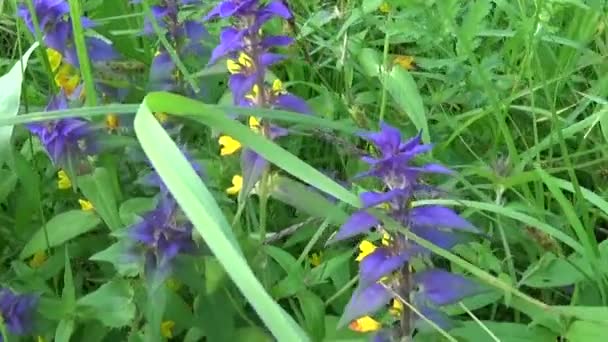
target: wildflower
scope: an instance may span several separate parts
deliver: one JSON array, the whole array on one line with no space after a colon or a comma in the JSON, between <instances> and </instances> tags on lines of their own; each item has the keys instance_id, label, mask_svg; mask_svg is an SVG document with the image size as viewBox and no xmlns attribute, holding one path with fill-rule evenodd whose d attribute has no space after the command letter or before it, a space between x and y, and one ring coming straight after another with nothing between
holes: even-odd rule
<instances>
[{"instance_id":1,"label":"wildflower","mask_svg":"<svg viewBox=\"0 0 608 342\"><path fill-rule=\"evenodd\" d=\"M370 165L370 169L358 177L369 176L380 179L388 189L386 192L363 192L360 197L365 209L356 212L340 228L333 240L343 240L369 231L373 227L379 224L379 220L367 212L367 208L388 204L387 210L389 215L417 235L443 248L451 248L460 241L454 231L478 233L477 229L451 209L437 205L411 206L413 193L423 187L418 181L422 173L433 173L450 174L451 170L436 164L428 164L421 166L414 166L410 164L414 157L430 150L432 146L421 144L421 135L402 143L400 132L395 128L382 123L380 132L366 133L361 135L373 143L380 153L378 157L365 156L361 159ZM455 302L462 298L479 292L481 288L469 279L438 269L428 269L415 272L409 264L410 259L428 251L412 242L399 232L388 232L388 236L383 236L383 245L378 247L365 240L360 245L361 253L358 258L360 277L359 284L345 310L341 324L375 312L383 307L394 297L392 293L398 293L412 300L427 317L431 317L439 324L448 324L444 316L437 307ZM399 281L406 276L411 279Z\"/></svg>"},{"instance_id":2,"label":"wildflower","mask_svg":"<svg viewBox=\"0 0 608 342\"><path fill-rule=\"evenodd\" d=\"M275 48L288 46L294 41L291 37L283 35L267 36L263 34L262 26L272 18L292 19L292 15L288 7L281 1L272 1L265 3L255 0L223 0L206 15L205 20L220 18L224 19L229 18L233 19L234 25L223 28L220 34L220 41L211 54L209 64L213 64L222 58L226 58L226 66L230 74L229 85L235 106L273 108L293 111L306 114L312 112L304 100L286 91L279 80L274 81L272 85L266 84L265 79L268 68L285 59L283 55L271 51ZM248 149L244 149L241 155L241 165L244 185L242 191L245 195L253 188L268 166L268 162L256 153ZM250 116L249 122L251 129L270 139L274 139L287 135L288 131L267 121Z\"/></svg>"},{"instance_id":3,"label":"wildflower","mask_svg":"<svg viewBox=\"0 0 608 342\"><path fill-rule=\"evenodd\" d=\"M182 285L181 284L177 279L173 278L168 278L166 281L166 286L170 289L175 292L179 291Z\"/></svg>"},{"instance_id":4,"label":"wildflower","mask_svg":"<svg viewBox=\"0 0 608 342\"><path fill-rule=\"evenodd\" d=\"M312 253L310 257L310 262L313 267L319 266L322 262L322 253L320 252L318 253Z\"/></svg>"},{"instance_id":5,"label":"wildflower","mask_svg":"<svg viewBox=\"0 0 608 342\"><path fill-rule=\"evenodd\" d=\"M238 194L241 190L243 186L243 177L239 175L234 175L232 179L232 186L226 189L226 193L230 195L234 195Z\"/></svg>"},{"instance_id":6,"label":"wildflower","mask_svg":"<svg viewBox=\"0 0 608 342\"><path fill-rule=\"evenodd\" d=\"M28 124L28 129L38 136L54 164L58 166L63 166L70 163L74 160L83 155L92 154L96 151L96 143L92 135L92 129L88 121L76 118L67 118L48 122ZM68 108L67 99L63 90L61 93L53 97L46 109L48 111L66 109Z\"/></svg>"},{"instance_id":7,"label":"wildflower","mask_svg":"<svg viewBox=\"0 0 608 342\"><path fill-rule=\"evenodd\" d=\"M171 320L166 320L161 323L161 327L160 328L162 337L167 338L173 338L173 331L175 326L175 322Z\"/></svg>"},{"instance_id":8,"label":"wildflower","mask_svg":"<svg viewBox=\"0 0 608 342\"><path fill-rule=\"evenodd\" d=\"M37 30L34 26L33 14L37 17L40 31L43 35L45 45L60 53L68 63L78 68L79 64L74 43L71 17L69 15L69 6L67 1L57 0L33 0L34 13L30 13L28 6L22 3L18 9L18 14L25 22L29 30L34 34ZM86 42L89 58L94 62L111 60L116 58L117 54L110 43L103 39L96 37L86 37ZM95 23L86 17L82 17L81 20L83 28L88 29L94 27Z\"/></svg>"},{"instance_id":9,"label":"wildflower","mask_svg":"<svg viewBox=\"0 0 608 342\"><path fill-rule=\"evenodd\" d=\"M63 190L72 188L72 184L70 179L66 172L63 170L59 170L57 174L58 178L57 185L58 189Z\"/></svg>"},{"instance_id":10,"label":"wildflower","mask_svg":"<svg viewBox=\"0 0 608 342\"><path fill-rule=\"evenodd\" d=\"M90 201L83 199L79 199L78 201L81 207L81 210L86 211L92 211L94 210L94 206L93 205Z\"/></svg>"},{"instance_id":11,"label":"wildflower","mask_svg":"<svg viewBox=\"0 0 608 342\"><path fill-rule=\"evenodd\" d=\"M43 250L36 252L31 259L28 265L32 268L38 268L42 266L48 258L47 253Z\"/></svg>"},{"instance_id":12,"label":"wildflower","mask_svg":"<svg viewBox=\"0 0 608 342\"><path fill-rule=\"evenodd\" d=\"M391 6L388 2L384 1L382 3L379 8L379 11L385 14L388 14L391 10Z\"/></svg>"},{"instance_id":13,"label":"wildflower","mask_svg":"<svg viewBox=\"0 0 608 342\"><path fill-rule=\"evenodd\" d=\"M151 271L160 271L161 276L166 274L174 258L181 254L194 254L196 247L192 237L192 224L188 221L184 222L180 217L180 212L179 207L174 199L167 193L160 192L159 201L156 208L144 215L140 221L128 228L129 236L135 241L141 244L145 250L146 264L147 268Z\"/></svg>"},{"instance_id":14,"label":"wildflower","mask_svg":"<svg viewBox=\"0 0 608 342\"><path fill-rule=\"evenodd\" d=\"M51 48L47 48L46 51L47 52L47 56L51 69L52 72L55 72L59 67L61 63L62 57L61 53Z\"/></svg>"},{"instance_id":15,"label":"wildflower","mask_svg":"<svg viewBox=\"0 0 608 342\"><path fill-rule=\"evenodd\" d=\"M183 57L200 55L203 51L203 47L201 40L207 35L207 31L201 23L193 20L179 20L179 11L186 5L193 4L193 0L161 0L159 4L151 7L152 14L159 28L164 31L167 40L179 55ZM170 55L162 46L154 56L150 70L150 81L154 90L163 90L167 91L179 89L178 81L179 74L175 64ZM157 36L151 18L146 18L144 22L144 35ZM141 0L136 0L135 3L141 2Z\"/></svg>"},{"instance_id":16,"label":"wildflower","mask_svg":"<svg viewBox=\"0 0 608 342\"><path fill-rule=\"evenodd\" d=\"M27 294L18 294L6 288L0 288L0 315L8 331L13 334L21 336L28 334L31 330L33 324L34 310L38 302L38 297L35 295Z\"/></svg>"},{"instance_id":17,"label":"wildflower","mask_svg":"<svg viewBox=\"0 0 608 342\"><path fill-rule=\"evenodd\" d=\"M233 154L239 150L240 150L241 146L240 142L231 137L226 135L223 135L219 137L218 141L221 147L220 154L222 156L232 155Z\"/></svg>"},{"instance_id":18,"label":"wildflower","mask_svg":"<svg viewBox=\"0 0 608 342\"><path fill-rule=\"evenodd\" d=\"M68 97L74 94L80 84L80 77L76 69L72 66L68 64L62 64L58 69L55 75L54 80L58 87L63 90Z\"/></svg>"},{"instance_id":19,"label":"wildflower","mask_svg":"<svg viewBox=\"0 0 608 342\"><path fill-rule=\"evenodd\" d=\"M110 114L106 115L105 121L107 129L111 131L113 130L117 130L118 129L120 125L120 121L119 117L115 114Z\"/></svg>"},{"instance_id":20,"label":"wildflower","mask_svg":"<svg viewBox=\"0 0 608 342\"><path fill-rule=\"evenodd\" d=\"M369 316L363 316L353 321L348 325L351 330L363 333L375 331L379 330L383 326L377 321Z\"/></svg>"},{"instance_id":21,"label":"wildflower","mask_svg":"<svg viewBox=\"0 0 608 342\"><path fill-rule=\"evenodd\" d=\"M402 67L407 70L413 70L415 66L414 57L405 55L398 55L393 59L393 63Z\"/></svg>"}]
</instances>

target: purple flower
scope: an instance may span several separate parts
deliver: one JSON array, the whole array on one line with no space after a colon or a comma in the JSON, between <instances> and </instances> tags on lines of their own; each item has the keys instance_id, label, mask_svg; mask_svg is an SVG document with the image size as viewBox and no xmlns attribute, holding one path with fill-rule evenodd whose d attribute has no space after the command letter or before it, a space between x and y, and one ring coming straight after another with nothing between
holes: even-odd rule
<instances>
[{"instance_id":1,"label":"purple flower","mask_svg":"<svg viewBox=\"0 0 608 342\"><path fill-rule=\"evenodd\" d=\"M310 115L312 111L304 100L286 91L279 80L275 80L273 84L266 84L266 76L268 68L285 59L283 55L273 52L274 48L287 46L293 43L293 38L281 35L277 36L264 36L261 27L269 20L273 18L289 19L293 16L283 1L275 0L263 4L258 0L223 0L206 15L205 20L231 18L233 25L223 28L219 36L219 43L212 52L209 64L213 64L225 57L227 68L230 74L229 85L232 95L234 104L241 107L281 109ZM268 164L263 158L251 151L244 151L242 162L244 189L241 194L247 195L249 191L262 175ZM288 135L288 130L272 123L265 119L259 122L254 130L272 140Z\"/></svg>"},{"instance_id":2,"label":"purple flower","mask_svg":"<svg viewBox=\"0 0 608 342\"><path fill-rule=\"evenodd\" d=\"M6 288L2 288L0 291L0 314L9 332L15 335L26 335L31 331L33 323L34 310L38 302L38 296L29 294L30 295L19 295ZM1 335L0 337L0 341L2 341Z\"/></svg>"},{"instance_id":3,"label":"purple flower","mask_svg":"<svg viewBox=\"0 0 608 342\"><path fill-rule=\"evenodd\" d=\"M180 212L179 207L174 199L167 193L161 193L157 207L144 215L141 221L128 228L130 238L143 246L145 251L146 265L147 270L165 275L168 271L174 258L180 254L193 254L196 250L196 246L192 238L192 224L188 221L180 217Z\"/></svg>"},{"instance_id":4,"label":"purple flower","mask_svg":"<svg viewBox=\"0 0 608 342\"><path fill-rule=\"evenodd\" d=\"M67 62L78 68L79 64L74 43L74 37L72 27L72 22L69 16L69 6L66 0L33 0L35 14L38 19L39 29L43 35L44 41L46 45L61 53ZM101 39L94 37L86 37L86 43L90 61L99 62L111 60L117 58L118 56L111 44ZM32 15L26 5L23 4L18 7L18 14L25 22L31 33L35 34L35 29ZM95 23L86 17L81 17L82 26L86 29L94 27Z\"/></svg>"},{"instance_id":5,"label":"purple flower","mask_svg":"<svg viewBox=\"0 0 608 342\"><path fill-rule=\"evenodd\" d=\"M361 134L361 136L373 143L379 152L379 156L365 156L361 159L370 166L370 170L362 175L380 179L388 190L384 192L364 192L360 196L364 209L355 212L340 228L332 241L339 241L368 232L381 222L367 210L380 205L390 217L417 235L443 248L451 248L462 240L456 231L475 233L479 232L472 224L447 207L436 205L429 205L413 207L412 202L414 194L421 190L428 191L429 186L419 184L419 176L424 173L452 173L446 168L436 164L428 164L421 166L411 165L417 155L430 151L433 146L422 144L419 135L403 143L399 130L383 122L380 131ZM420 309L438 324L446 326L450 320L438 308L484 290L471 280L439 269L425 270L418 274L407 264L411 259L429 251L409 240L400 232L390 232L390 237L383 247L376 248L361 260L359 285L345 311L340 323L344 324L361 316L372 314L383 306L387 299L389 288L394 292L414 299Z\"/></svg>"},{"instance_id":6,"label":"purple flower","mask_svg":"<svg viewBox=\"0 0 608 342\"><path fill-rule=\"evenodd\" d=\"M92 133L92 129L90 123L85 120L77 118L68 118L51 121L38 123L31 123L27 125L28 129L33 133L38 136L40 140L54 164L61 167L70 162L84 155L94 154L97 149L97 144ZM67 100L63 91L52 98L46 109L48 111L60 110L68 108Z\"/></svg>"}]
</instances>

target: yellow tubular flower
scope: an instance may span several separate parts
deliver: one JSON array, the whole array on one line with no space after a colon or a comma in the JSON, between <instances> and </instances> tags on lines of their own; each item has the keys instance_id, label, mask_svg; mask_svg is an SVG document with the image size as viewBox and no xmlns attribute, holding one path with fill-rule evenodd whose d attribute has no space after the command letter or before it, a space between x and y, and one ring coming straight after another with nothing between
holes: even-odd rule
<instances>
[{"instance_id":1,"label":"yellow tubular flower","mask_svg":"<svg viewBox=\"0 0 608 342\"><path fill-rule=\"evenodd\" d=\"M37 268L41 267L48 258L47 253L43 250L35 253L29 262L29 266L33 268Z\"/></svg>"},{"instance_id":2,"label":"yellow tubular flower","mask_svg":"<svg viewBox=\"0 0 608 342\"><path fill-rule=\"evenodd\" d=\"M120 123L119 118L116 114L109 114L107 115L106 116L106 121L105 119L106 127L110 130L115 130L119 127Z\"/></svg>"},{"instance_id":3,"label":"yellow tubular flower","mask_svg":"<svg viewBox=\"0 0 608 342\"><path fill-rule=\"evenodd\" d=\"M383 233L381 244L385 246L389 246L391 240L392 240L389 234L387 233Z\"/></svg>"},{"instance_id":4,"label":"yellow tubular flower","mask_svg":"<svg viewBox=\"0 0 608 342\"><path fill-rule=\"evenodd\" d=\"M61 63L62 57L61 53L51 48L47 48L46 50L48 59L52 72L55 72L59 67Z\"/></svg>"},{"instance_id":5,"label":"yellow tubular flower","mask_svg":"<svg viewBox=\"0 0 608 342\"><path fill-rule=\"evenodd\" d=\"M226 189L226 193L230 195L234 195L238 194L241 190L243 185L243 180L242 176L238 175L234 175L232 179L232 186Z\"/></svg>"},{"instance_id":6,"label":"yellow tubular flower","mask_svg":"<svg viewBox=\"0 0 608 342\"><path fill-rule=\"evenodd\" d=\"M261 128L261 122L256 117L252 116L250 116L248 122L250 129L254 131L255 132L259 132Z\"/></svg>"},{"instance_id":7,"label":"yellow tubular flower","mask_svg":"<svg viewBox=\"0 0 608 342\"><path fill-rule=\"evenodd\" d=\"M349 324L349 328L354 331L365 333L366 332L376 331L381 328L381 324L370 316L364 316L354 321Z\"/></svg>"},{"instance_id":8,"label":"yellow tubular flower","mask_svg":"<svg viewBox=\"0 0 608 342\"><path fill-rule=\"evenodd\" d=\"M398 316L403 312L403 304L400 300L395 298L395 299L392 300L392 304L390 310L389 308L389 312L393 315Z\"/></svg>"},{"instance_id":9,"label":"yellow tubular flower","mask_svg":"<svg viewBox=\"0 0 608 342\"><path fill-rule=\"evenodd\" d=\"M402 55L400 55L395 57L393 61L394 63L395 64L400 66L407 70L411 70L413 69L415 64L414 61L414 57L410 56Z\"/></svg>"},{"instance_id":10,"label":"yellow tubular flower","mask_svg":"<svg viewBox=\"0 0 608 342\"><path fill-rule=\"evenodd\" d=\"M240 73L242 71L242 67L237 61L230 59L229 58L226 62L227 70L228 68L229 73L234 74Z\"/></svg>"},{"instance_id":11,"label":"yellow tubular flower","mask_svg":"<svg viewBox=\"0 0 608 342\"><path fill-rule=\"evenodd\" d=\"M315 267L320 265L322 261L322 255L319 251L319 253L312 253L310 257L310 261L311 265Z\"/></svg>"},{"instance_id":12,"label":"yellow tubular flower","mask_svg":"<svg viewBox=\"0 0 608 342\"><path fill-rule=\"evenodd\" d=\"M258 96L260 90L257 84L255 84L252 88L251 92L244 97L248 99L248 100L253 101L255 102Z\"/></svg>"},{"instance_id":13,"label":"yellow tubular flower","mask_svg":"<svg viewBox=\"0 0 608 342\"><path fill-rule=\"evenodd\" d=\"M282 81L278 79L275 79L273 82L272 86L272 90L274 94L278 94L282 93L284 88L283 87Z\"/></svg>"},{"instance_id":14,"label":"yellow tubular flower","mask_svg":"<svg viewBox=\"0 0 608 342\"><path fill-rule=\"evenodd\" d=\"M175 292L179 291L182 285L181 284L177 279L173 278L170 278L166 280L166 284L167 288L168 288Z\"/></svg>"},{"instance_id":15,"label":"yellow tubular flower","mask_svg":"<svg viewBox=\"0 0 608 342\"><path fill-rule=\"evenodd\" d=\"M80 83L80 77L75 69L69 65L65 64L60 66L54 78L56 84L65 91L66 95L71 96Z\"/></svg>"},{"instance_id":16,"label":"yellow tubular flower","mask_svg":"<svg viewBox=\"0 0 608 342\"><path fill-rule=\"evenodd\" d=\"M238 151L242 146L239 141L231 137L226 135L223 135L219 137L218 142L221 147L220 151L220 155L223 156L231 155Z\"/></svg>"},{"instance_id":17,"label":"yellow tubular flower","mask_svg":"<svg viewBox=\"0 0 608 342\"><path fill-rule=\"evenodd\" d=\"M58 178L57 185L60 190L69 189L73 186L72 185L71 181L67 174L64 170L59 170L57 174Z\"/></svg>"},{"instance_id":18,"label":"yellow tubular flower","mask_svg":"<svg viewBox=\"0 0 608 342\"><path fill-rule=\"evenodd\" d=\"M163 112L158 112L153 115L156 117L156 118L161 124L164 123L169 120L169 115Z\"/></svg>"},{"instance_id":19,"label":"yellow tubular flower","mask_svg":"<svg viewBox=\"0 0 608 342\"><path fill-rule=\"evenodd\" d=\"M173 331L175 326L175 322L171 320L166 320L168 321L163 321L160 328L162 337L167 338L172 338L173 336Z\"/></svg>"},{"instance_id":20,"label":"yellow tubular flower","mask_svg":"<svg viewBox=\"0 0 608 342\"><path fill-rule=\"evenodd\" d=\"M359 262L363 260L365 257L374 252L374 250L377 248L374 244L367 240L363 240L359 245L360 254L357 256L355 260Z\"/></svg>"},{"instance_id":21,"label":"yellow tubular flower","mask_svg":"<svg viewBox=\"0 0 608 342\"><path fill-rule=\"evenodd\" d=\"M94 206L93 205L90 201L83 199L79 199L78 201L81 207L81 210L86 211L90 211L94 210Z\"/></svg>"},{"instance_id":22,"label":"yellow tubular flower","mask_svg":"<svg viewBox=\"0 0 608 342\"><path fill-rule=\"evenodd\" d=\"M384 2L380 5L379 10L379 11L385 14L388 14L390 12L391 8L391 6L386 2Z\"/></svg>"}]
</instances>

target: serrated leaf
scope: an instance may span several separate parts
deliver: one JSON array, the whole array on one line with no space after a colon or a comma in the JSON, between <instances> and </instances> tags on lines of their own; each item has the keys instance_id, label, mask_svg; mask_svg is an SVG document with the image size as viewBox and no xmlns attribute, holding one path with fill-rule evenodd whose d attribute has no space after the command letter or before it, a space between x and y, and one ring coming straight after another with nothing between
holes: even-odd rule
<instances>
[{"instance_id":1,"label":"serrated leaf","mask_svg":"<svg viewBox=\"0 0 608 342\"><path fill-rule=\"evenodd\" d=\"M46 225L50 247L58 246L72 239L90 231L97 227L102 222L95 213L79 210L73 210L59 214L48 221ZM25 246L20 254L21 259L27 258L37 252L43 250L47 247L44 228L40 228Z\"/></svg>"},{"instance_id":2,"label":"serrated leaf","mask_svg":"<svg viewBox=\"0 0 608 342\"><path fill-rule=\"evenodd\" d=\"M25 53L21 59L13 66L9 72L0 78L0 118L7 118L17 116L19 109L23 76L22 72L26 69L27 63L34 50L40 45L36 41ZM13 130L13 125L0 127L0 167L4 164L9 149L11 145L10 142Z\"/></svg>"}]
</instances>

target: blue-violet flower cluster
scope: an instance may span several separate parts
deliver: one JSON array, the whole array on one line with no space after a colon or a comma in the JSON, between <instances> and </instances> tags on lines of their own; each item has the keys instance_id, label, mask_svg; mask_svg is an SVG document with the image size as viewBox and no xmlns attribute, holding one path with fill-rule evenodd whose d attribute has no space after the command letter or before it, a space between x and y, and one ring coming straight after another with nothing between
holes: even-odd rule
<instances>
[{"instance_id":1,"label":"blue-violet flower cluster","mask_svg":"<svg viewBox=\"0 0 608 342\"><path fill-rule=\"evenodd\" d=\"M25 22L28 28L32 34L36 34L36 30L33 14L37 18L38 26L38 30L42 33L45 45L60 53L68 63L78 68L79 63L74 42L74 37L68 2L64 0L33 0L34 14L30 12L27 5L21 4L18 9L18 14ZM111 44L100 38L96 37L86 37L86 42L89 58L94 62L106 61L115 59L117 55ZM87 29L95 27L95 23L91 20L83 16L81 20L83 28Z\"/></svg>"},{"instance_id":2,"label":"blue-violet flower cluster","mask_svg":"<svg viewBox=\"0 0 608 342\"><path fill-rule=\"evenodd\" d=\"M230 76L229 83L235 105L246 107L273 108L308 114L312 111L304 100L286 91L279 79L275 80L270 84L266 83L266 72L269 67L285 59L284 55L272 52L273 48L289 46L294 41L291 37L283 35L264 35L263 25L273 18L292 19L292 14L283 1L275 0L263 4L258 0L223 0L206 15L206 20L218 18L232 20L232 25L222 29L218 46L211 53L210 65L225 57ZM231 194L240 191L247 193L261 176L268 162L251 150L246 150L242 152L241 163L243 176L237 176L233 179L234 187L226 191ZM250 117L249 124L253 130L271 139L287 135L287 130L255 117ZM221 155L232 154L241 148L240 143L234 139L224 135L218 140L223 147Z\"/></svg>"},{"instance_id":3,"label":"blue-violet flower cluster","mask_svg":"<svg viewBox=\"0 0 608 342\"><path fill-rule=\"evenodd\" d=\"M474 226L451 209L440 205L425 205L412 207L413 195L421 190L426 190L429 186L420 184L419 177L426 173L448 174L452 172L441 165L431 164L414 167L411 163L415 156L430 151L433 145L422 144L420 135L403 142L399 130L383 122L380 131L361 135L376 147L380 154L377 158L366 156L362 158L371 168L360 176L379 178L388 190L384 192L364 192L359 196L365 208L356 212L342 225L333 240L336 241L346 239L369 231L380 224L380 220L365 210L377 206L385 209L388 215L415 234L443 248L448 249L459 243L459 237L455 231L478 233ZM378 247L373 246L360 261L360 276L359 285L345 309L342 324L374 313L390 302L393 298L398 297L411 303L426 317L443 327L450 326L449 318L440 311L438 307L456 302L464 297L477 293L481 290L480 286L468 279L441 269L429 268L416 272L408 262L414 257L428 254L427 250L407 239L405 235L399 232L386 232L382 245ZM401 335L408 335L412 333L414 319L409 310L403 309L401 315Z\"/></svg>"},{"instance_id":4,"label":"blue-violet flower cluster","mask_svg":"<svg viewBox=\"0 0 608 342\"><path fill-rule=\"evenodd\" d=\"M9 333L15 335L20 336L29 334L31 332L33 325L34 314L38 301L38 296L29 294L18 294L7 288L0 288L0 317L6 326ZM0 333L0 335L0 342L4 341Z\"/></svg>"},{"instance_id":5,"label":"blue-violet flower cluster","mask_svg":"<svg viewBox=\"0 0 608 342\"><path fill-rule=\"evenodd\" d=\"M64 118L66 119L53 120L44 122L27 124L28 129L33 133L37 135L55 166L67 169L72 170L77 160L84 156L93 154L97 152L97 143L90 122L79 118ZM68 100L63 90L58 94L53 96L46 108L46 111L50 111L68 109Z\"/></svg>"},{"instance_id":6,"label":"blue-violet flower cluster","mask_svg":"<svg viewBox=\"0 0 608 342\"><path fill-rule=\"evenodd\" d=\"M159 28L165 32L165 36L167 40L177 52L180 57L196 56L200 56L204 49L201 40L207 35L207 31L201 23L193 20L179 20L179 12L186 6L191 5L200 4L200 0L162 0L158 5L152 6L151 11L154 18ZM161 44L152 62L150 70L150 85L153 90L174 91L179 89L179 76L176 66L167 50ZM156 37L156 33L151 19L146 17L143 34ZM134 3L138 3L142 0L135 0Z\"/></svg>"}]
</instances>

